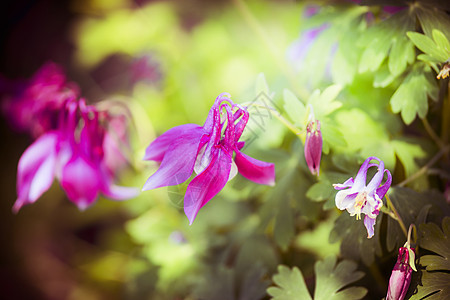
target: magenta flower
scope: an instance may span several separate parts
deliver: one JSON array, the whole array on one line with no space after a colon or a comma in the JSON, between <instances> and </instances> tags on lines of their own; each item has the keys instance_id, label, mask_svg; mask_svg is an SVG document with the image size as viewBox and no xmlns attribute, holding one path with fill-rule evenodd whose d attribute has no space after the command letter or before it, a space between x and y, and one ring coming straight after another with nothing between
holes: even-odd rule
<instances>
[{"instance_id":1,"label":"magenta flower","mask_svg":"<svg viewBox=\"0 0 450 300\"><path fill-rule=\"evenodd\" d=\"M393 269L390 277L388 290L386 300L403 300L405 297L409 287L411 279L412 269L409 263L409 253L408 248L402 246L399 250L398 258L396 263ZM413 252L414 252L414 248L410 248Z\"/></svg>"},{"instance_id":2,"label":"magenta flower","mask_svg":"<svg viewBox=\"0 0 450 300\"><path fill-rule=\"evenodd\" d=\"M30 146L26 150L20 159L18 166L17 181L17 189L18 197L12 210L16 212L24 205L35 202L43 193L49 189L56 177L70 200L74 202L80 210L84 210L95 202L100 193L112 199L119 200L127 199L136 196L139 190L132 188L113 185L113 174L110 168L105 163L105 151L104 144L107 131L105 127L108 114L97 110L94 106L87 106L84 100L67 100L58 118L58 128L44 133Z\"/></svg>"},{"instance_id":3,"label":"magenta flower","mask_svg":"<svg viewBox=\"0 0 450 300\"><path fill-rule=\"evenodd\" d=\"M374 234L374 227L376 220L376 218L383 204L382 199L390 187L392 180L389 170L385 169L383 161L375 157L369 157L363 163L355 179L351 178L346 181L342 184L333 184L335 189L340 190L336 195L335 202L337 207L341 210L346 209L350 214L352 216L356 215L357 220L361 219L361 213L365 213L364 223L368 234L368 238L371 238ZM370 182L366 185L367 172L369 168L377 165L378 170ZM380 184L383 181L384 173L387 173L387 179L383 185ZM373 160L377 160L379 164L373 163L369 163Z\"/></svg>"},{"instance_id":4,"label":"magenta flower","mask_svg":"<svg viewBox=\"0 0 450 300\"><path fill-rule=\"evenodd\" d=\"M217 97L203 126L192 124L180 125L169 130L152 142L146 150L144 159L162 162L159 168L145 183L143 191L165 186L176 185L187 180L194 171L197 175L188 185L184 199L184 211L191 225L200 209L218 193L222 190L226 183L236 175L237 171L246 178L260 184L273 185L275 178L274 164L260 161L243 154L240 150L244 146L244 142L238 142L249 119L249 114L245 108L233 103L228 94L224 93ZM233 160L233 151L235 156Z\"/></svg>"},{"instance_id":5,"label":"magenta flower","mask_svg":"<svg viewBox=\"0 0 450 300\"><path fill-rule=\"evenodd\" d=\"M322 136L320 129L320 121L316 120L310 120L307 125L307 130L305 143L304 148L304 153L305 157L308 167L313 175L319 175L320 162L321 158L323 141Z\"/></svg>"},{"instance_id":6,"label":"magenta flower","mask_svg":"<svg viewBox=\"0 0 450 300\"><path fill-rule=\"evenodd\" d=\"M23 132L28 132L35 138L48 131L55 128L57 121L58 111L62 109L68 99L74 98L78 97L79 92L76 84L67 82L65 75L60 67L56 64L48 62L39 69L29 81L10 81L0 77L0 93L3 99L2 106L3 112L13 127L17 130Z\"/></svg>"}]
</instances>

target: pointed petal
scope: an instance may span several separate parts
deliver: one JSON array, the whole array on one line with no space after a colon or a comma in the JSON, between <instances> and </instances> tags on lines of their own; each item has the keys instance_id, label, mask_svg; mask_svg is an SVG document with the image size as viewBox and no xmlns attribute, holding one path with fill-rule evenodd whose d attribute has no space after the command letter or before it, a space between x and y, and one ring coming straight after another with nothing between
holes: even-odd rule
<instances>
[{"instance_id":1,"label":"pointed petal","mask_svg":"<svg viewBox=\"0 0 450 300\"><path fill-rule=\"evenodd\" d=\"M368 171L370 161L374 159L380 161L378 158L374 157L368 157L361 166L356 177L355 178L353 188L358 191L362 191L362 190L366 185L367 169Z\"/></svg>"},{"instance_id":2,"label":"pointed petal","mask_svg":"<svg viewBox=\"0 0 450 300\"><path fill-rule=\"evenodd\" d=\"M275 183L275 169L274 164L257 160L240 152L239 150L235 149L236 154L235 158L235 162L238 168L239 173L246 178L250 180L259 184L263 184L273 186Z\"/></svg>"},{"instance_id":3,"label":"pointed petal","mask_svg":"<svg viewBox=\"0 0 450 300\"><path fill-rule=\"evenodd\" d=\"M190 224L192 224L200 209L219 192L220 192L227 182L229 177L231 166L231 156L221 149L216 148L213 154L214 156L210 164L203 172L193 179L188 186L184 200L184 210Z\"/></svg>"},{"instance_id":4,"label":"pointed petal","mask_svg":"<svg viewBox=\"0 0 450 300\"><path fill-rule=\"evenodd\" d=\"M61 176L61 185L70 201L76 204L80 210L84 210L95 202L97 198L102 185L102 175L97 166L80 155L75 154L63 168Z\"/></svg>"},{"instance_id":5,"label":"pointed petal","mask_svg":"<svg viewBox=\"0 0 450 300\"><path fill-rule=\"evenodd\" d=\"M369 238L373 237L374 233L374 226L376 222L376 218L370 218L370 217L366 215L364 219L364 224L367 230L368 235L368 239Z\"/></svg>"},{"instance_id":6,"label":"pointed petal","mask_svg":"<svg viewBox=\"0 0 450 300\"><path fill-rule=\"evenodd\" d=\"M49 189L54 179L55 174L56 156L56 148L58 141L58 135L55 133L47 133L38 138L35 142L26 149L19 161L17 175L17 190L18 198L14 204L13 211L16 212L25 204L35 202L43 193Z\"/></svg>"},{"instance_id":7,"label":"pointed petal","mask_svg":"<svg viewBox=\"0 0 450 300\"><path fill-rule=\"evenodd\" d=\"M375 191L380 185L383 179L385 168L384 170L384 165L383 161L380 160L379 162L378 169L377 173L376 173L368 184L367 186L367 190L369 194L372 194L372 190L374 193Z\"/></svg>"},{"instance_id":8,"label":"pointed petal","mask_svg":"<svg viewBox=\"0 0 450 300\"><path fill-rule=\"evenodd\" d=\"M173 128L167 131L154 140L147 148L143 159L146 160L162 161L165 154L170 144L188 132L193 130L196 131L203 128L196 124L184 124L186 125L181 125Z\"/></svg>"},{"instance_id":9,"label":"pointed petal","mask_svg":"<svg viewBox=\"0 0 450 300\"><path fill-rule=\"evenodd\" d=\"M177 139L172 141L166 152L159 168L153 175L149 177L142 190L148 190L160 187L180 184L185 181L191 176L197 156L199 150L199 146L201 138L204 133L202 127L198 127L197 129L186 132L182 135L177 137Z\"/></svg>"},{"instance_id":10,"label":"pointed petal","mask_svg":"<svg viewBox=\"0 0 450 300\"><path fill-rule=\"evenodd\" d=\"M351 188L353 186L354 182L353 177L350 178L343 183L341 184L333 184L334 189L339 190L348 189L346 188Z\"/></svg>"},{"instance_id":11,"label":"pointed petal","mask_svg":"<svg viewBox=\"0 0 450 300\"><path fill-rule=\"evenodd\" d=\"M385 195L390 187L392 182L392 178L391 174L389 170L386 169L383 171L387 173L387 179L385 183L380 187L376 190L376 193L381 200Z\"/></svg>"}]
</instances>

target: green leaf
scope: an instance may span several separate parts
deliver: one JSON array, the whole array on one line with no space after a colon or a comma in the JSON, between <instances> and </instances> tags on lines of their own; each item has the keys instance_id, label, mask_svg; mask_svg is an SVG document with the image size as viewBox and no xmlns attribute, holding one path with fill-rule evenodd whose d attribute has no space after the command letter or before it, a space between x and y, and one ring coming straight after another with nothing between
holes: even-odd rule
<instances>
[{"instance_id":1,"label":"green leaf","mask_svg":"<svg viewBox=\"0 0 450 300\"><path fill-rule=\"evenodd\" d=\"M354 262L349 260L344 260L336 265L336 257L331 256L322 261L318 261L315 265L315 272L317 277L314 295L314 300L337 300L358 299L362 299L367 293L367 289L360 287L351 287L343 290L343 288L360 279L364 276L364 272L356 271L358 265Z\"/></svg>"},{"instance_id":2,"label":"green leaf","mask_svg":"<svg viewBox=\"0 0 450 300\"><path fill-rule=\"evenodd\" d=\"M396 42L393 45L389 55L389 59L388 66L390 71L392 75L397 76L404 72L408 64L413 63L415 55L414 47L412 43L404 36L397 38Z\"/></svg>"},{"instance_id":3,"label":"green leaf","mask_svg":"<svg viewBox=\"0 0 450 300\"><path fill-rule=\"evenodd\" d=\"M260 95L262 93L268 97L270 97L270 91L265 77L264 73L260 73L257 77L255 87L255 93L256 95Z\"/></svg>"},{"instance_id":4,"label":"green leaf","mask_svg":"<svg viewBox=\"0 0 450 300\"><path fill-rule=\"evenodd\" d=\"M417 293L413 295L408 299L413 300L418 300L422 299L431 300L437 300L450 299L450 284L449 286L450 278L450 274L446 273L439 272L437 273L423 272L421 279L421 285L417 285Z\"/></svg>"},{"instance_id":5,"label":"green leaf","mask_svg":"<svg viewBox=\"0 0 450 300\"><path fill-rule=\"evenodd\" d=\"M351 217L346 211L343 211L336 221L333 229L330 234L330 242L341 241L341 253L343 257L356 260L362 260L367 265L371 265L375 259L375 254L380 255L381 253L381 248L379 240L380 225L382 220L382 215L378 216L375 226L375 235L370 239L367 238L367 232L362 220L356 220L355 216Z\"/></svg>"},{"instance_id":6,"label":"green leaf","mask_svg":"<svg viewBox=\"0 0 450 300\"><path fill-rule=\"evenodd\" d=\"M418 48L423 52L437 60L441 62L445 62L448 58L448 53L445 52L439 48L438 47L434 41L429 37L425 35L415 32L408 32L407 35L417 48Z\"/></svg>"},{"instance_id":7,"label":"green leaf","mask_svg":"<svg viewBox=\"0 0 450 300\"><path fill-rule=\"evenodd\" d=\"M438 94L438 88L429 68L423 66L417 65L415 67L408 75L397 90L392 96L390 100L391 106L394 113L398 113L401 112L402 119L406 124L410 125L418 114L421 119L426 116L428 109L428 97L429 97L436 101Z\"/></svg>"},{"instance_id":8,"label":"green leaf","mask_svg":"<svg viewBox=\"0 0 450 300\"><path fill-rule=\"evenodd\" d=\"M278 268L278 273L273 276L273 282L279 286L277 287L269 287L267 290L268 294L274 298L271 299L278 300L312 300L307 288L302 274L296 266L291 271L287 266L279 265Z\"/></svg>"},{"instance_id":9,"label":"green leaf","mask_svg":"<svg viewBox=\"0 0 450 300\"><path fill-rule=\"evenodd\" d=\"M450 44L448 40L442 32L436 29L433 29L432 31L432 35L433 39L440 50L444 51L446 53L450 56Z\"/></svg>"},{"instance_id":10,"label":"green leaf","mask_svg":"<svg viewBox=\"0 0 450 300\"><path fill-rule=\"evenodd\" d=\"M443 33L450 41L450 20L445 12L440 10L433 7L419 5L417 8L416 13L423 30L423 31L427 36L431 37L433 29L437 29Z\"/></svg>"},{"instance_id":11,"label":"green leaf","mask_svg":"<svg viewBox=\"0 0 450 300\"><path fill-rule=\"evenodd\" d=\"M367 292L366 288L358 287L353 287L342 289L350 284L360 279L364 276L363 272L356 271L357 265L353 261L345 260L336 264L337 260L335 256L330 256L321 261L316 262L315 266L316 280L316 284L314 296L314 300L340 300L349 299L354 300L363 298ZM303 300L312 299L309 293L301 273L296 266L291 270L284 266L279 266L277 274L273 276L273 280L279 287L271 287L266 291L276 300Z\"/></svg>"},{"instance_id":12,"label":"green leaf","mask_svg":"<svg viewBox=\"0 0 450 300\"><path fill-rule=\"evenodd\" d=\"M294 218L292 212L292 208L289 203L289 199L286 198L281 200L279 203L279 209L275 219L274 236L276 242L282 250L286 251L293 239L295 235L295 229Z\"/></svg>"},{"instance_id":13,"label":"green leaf","mask_svg":"<svg viewBox=\"0 0 450 300\"><path fill-rule=\"evenodd\" d=\"M407 229L410 224L419 224L417 220L422 220L421 211L427 206L431 205L428 211L428 219L438 219L443 213L446 214L450 213L449 209L446 204L444 198L439 192L432 191L420 193L408 188L394 187L390 189L390 198L393 204ZM405 234L402 230L397 221L389 217L387 227L386 246L389 252L400 247L405 243Z\"/></svg>"},{"instance_id":14,"label":"green leaf","mask_svg":"<svg viewBox=\"0 0 450 300\"><path fill-rule=\"evenodd\" d=\"M284 105L283 106L289 117L293 122L303 128L304 127L307 120L308 116L306 116L306 110L305 106L290 90L286 89L283 92Z\"/></svg>"},{"instance_id":15,"label":"green leaf","mask_svg":"<svg viewBox=\"0 0 450 300\"><path fill-rule=\"evenodd\" d=\"M425 255L420 258L420 263L425 266L427 271L450 271L450 217L444 217L442 224L442 231L435 223L421 224L420 227L420 247L432 251L438 255Z\"/></svg>"},{"instance_id":16,"label":"green leaf","mask_svg":"<svg viewBox=\"0 0 450 300\"><path fill-rule=\"evenodd\" d=\"M315 90L311 95L307 103L312 105L316 119L321 120L323 119L337 109L342 106L342 103L336 100L336 98L342 90L342 86L337 84L328 87L322 92Z\"/></svg>"},{"instance_id":17,"label":"green leaf","mask_svg":"<svg viewBox=\"0 0 450 300\"><path fill-rule=\"evenodd\" d=\"M417 144L417 140L401 138L392 140L392 145L394 149L396 154L403 166L405 170L405 175L407 178L419 170L419 167L416 161L417 159L426 158L426 152ZM426 175L412 182L411 186L412 185L415 189L422 190L426 189L428 187Z\"/></svg>"},{"instance_id":18,"label":"green leaf","mask_svg":"<svg viewBox=\"0 0 450 300\"><path fill-rule=\"evenodd\" d=\"M420 247L436 253L438 255L425 255L420 257L420 264L427 269L421 271L422 273L421 283L417 287L417 294L415 294L409 299L450 299L450 274L447 272L450 271L450 217L445 217L442 222L442 231L435 223L421 224L419 227L419 243Z\"/></svg>"}]
</instances>

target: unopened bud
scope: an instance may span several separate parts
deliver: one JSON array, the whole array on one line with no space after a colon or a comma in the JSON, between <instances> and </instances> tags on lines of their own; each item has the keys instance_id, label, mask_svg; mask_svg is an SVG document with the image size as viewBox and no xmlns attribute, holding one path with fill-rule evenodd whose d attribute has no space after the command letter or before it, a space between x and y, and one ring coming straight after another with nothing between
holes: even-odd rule
<instances>
[{"instance_id":1,"label":"unopened bud","mask_svg":"<svg viewBox=\"0 0 450 300\"><path fill-rule=\"evenodd\" d=\"M321 158L323 141L322 138L322 134L320 130L320 122L317 120L313 120L308 122L307 129L306 138L304 147L304 151L305 157L308 167L313 175L319 175L320 162Z\"/></svg>"},{"instance_id":2,"label":"unopened bud","mask_svg":"<svg viewBox=\"0 0 450 300\"><path fill-rule=\"evenodd\" d=\"M405 297L409 287L411 279L412 269L410 262L410 258L409 251L407 247L399 247L399 253L397 261L393 269L390 277L388 290L386 300L403 300ZM409 249L414 253L414 247Z\"/></svg>"}]
</instances>

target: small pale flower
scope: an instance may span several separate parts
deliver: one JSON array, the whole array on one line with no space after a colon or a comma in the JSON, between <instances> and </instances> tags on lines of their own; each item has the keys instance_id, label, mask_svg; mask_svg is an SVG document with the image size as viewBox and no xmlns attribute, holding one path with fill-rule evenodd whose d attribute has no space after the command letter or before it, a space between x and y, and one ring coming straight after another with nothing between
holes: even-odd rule
<instances>
[{"instance_id":1,"label":"small pale flower","mask_svg":"<svg viewBox=\"0 0 450 300\"><path fill-rule=\"evenodd\" d=\"M248 121L249 114L245 107L233 103L228 94L224 93L217 97L203 126L192 124L180 125L169 130L152 142L146 150L144 160L153 160L161 163L159 168L145 183L143 190L148 190L165 186L177 185L189 179L194 171L197 175L188 185L184 199L184 211L191 225L200 209L217 194L222 190L226 183L235 176L237 172L248 179L260 184L273 185L275 180L275 170L273 164L257 160L240 152L245 143L239 140Z\"/></svg>"},{"instance_id":2,"label":"small pale flower","mask_svg":"<svg viewBox=\"0 0 450 300\"><path fill-rule=\"evenodd\" d=\"M337 207L341 210L347 210L351 216L356 216L357 220L361 219L361 213L365 213L364 224L367 230L368 238L371 238L374 234L374 227L376 220L376 218L383 204L382 199L390 187L392 180L391 172L384 168L384 163L379 158L373 157L369 157L363 163L355 179L351 178L341 184L333 184L334 188L340 191L336 195L335 202ZM370 167L377 167L378 170L369 183L366 183L367 172ZM384 184L381 185L385 173L387 174L387 178ZM370 163L375 160L379 163Z\"/></svg>"}]
</instances>

